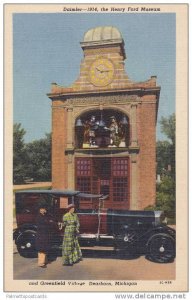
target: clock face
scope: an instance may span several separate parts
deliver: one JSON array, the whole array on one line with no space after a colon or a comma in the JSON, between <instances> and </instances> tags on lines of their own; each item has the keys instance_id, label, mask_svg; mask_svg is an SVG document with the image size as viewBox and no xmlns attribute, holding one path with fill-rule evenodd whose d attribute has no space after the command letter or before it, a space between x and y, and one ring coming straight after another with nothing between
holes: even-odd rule
<instances>
[{"instance_id":1,"label":"clock face","mask_svg":"<svg viewBox=\"0 0 192 300\"><path fill-rule=\"evenodd\" d=\"M114 67L113 63L109 60L105 58L100 58L96 60L92 63L92 64L89 71L89 78L91 83L96 86L105 86L112 82L114 75Z\"/></svg>"}]
</instances>

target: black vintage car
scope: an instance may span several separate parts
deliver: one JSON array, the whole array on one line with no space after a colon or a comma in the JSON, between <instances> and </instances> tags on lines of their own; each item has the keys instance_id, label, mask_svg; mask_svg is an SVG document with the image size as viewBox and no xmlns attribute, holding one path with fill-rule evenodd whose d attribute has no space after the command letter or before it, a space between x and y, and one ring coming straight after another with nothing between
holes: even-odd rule
<instances>
[{"instance_id":1,"label":"black vintage car","mask_svg":"<svg viewBox=\"0 0 192 300\"><path fill-rule=\"evenodd\" d=\"M18 252L25 257L35 257L37 254L35 247L36 232L37 228L35 222L39 202L43 200L47 204L49 213L53 216L58 223L58 227L53 234L52 248L53 252L61 249L63 236L62 221L62 217L66 210L67 205L71 203L75 203L76 209L80 222L80 228L79 241L81 246L88 246L103 245L113 247L115 251L120 251L126 254L133 253L139 255L144 255L148 259L155 262L162 263L172 262L175 257L175 230L164 224L164 214L160 211L141 211L119 210L108 209L104 208L107 196L81 193L80 191L68 190L26 190L15 193L15 202L17 227L14 231L13 237L17 246ZM98 204L96 209L81 209L80 202L88 200Z\"/></svg>"}]
</instances>

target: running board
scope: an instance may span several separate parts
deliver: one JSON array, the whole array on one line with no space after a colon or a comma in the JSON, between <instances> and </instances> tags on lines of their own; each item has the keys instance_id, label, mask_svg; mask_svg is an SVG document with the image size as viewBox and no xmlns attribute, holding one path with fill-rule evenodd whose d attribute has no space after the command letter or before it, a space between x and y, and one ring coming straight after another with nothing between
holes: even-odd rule
<instances>
[{"instance_id":1,"label":"running board","mask_svg":"<svg viewBox=\"0 0 192 300\"><path fill-rule=\"evenodd\" d=\"M81 247L82 250L95 251L110 251L108 252L113 251L115 251L114 247L111 247L107 246L109 247L101 246L94 246L90 247L82 246Z\"/></svg>"},{"instance_id":2,"label":"running board","mask_svg":"<svg viewBox=\"0 0 192 300\"><path fill-rule=\"evenodd\" d=\"M83 239L99 239L97 238L102 239L114 239L114 236L104 235L100 234L102 235L92 234L80 234L79 237Z\"/></svg>"}]
</instances>

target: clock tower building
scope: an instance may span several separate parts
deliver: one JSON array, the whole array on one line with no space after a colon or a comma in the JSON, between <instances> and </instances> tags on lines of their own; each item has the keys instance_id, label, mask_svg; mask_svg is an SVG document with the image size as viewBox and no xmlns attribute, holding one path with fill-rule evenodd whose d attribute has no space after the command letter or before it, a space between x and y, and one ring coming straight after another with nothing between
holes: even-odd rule
<instances>
[{"instance_id":1,"label":"clock tower building","mask_svg":"<svg viewBox=\"0 0 192 300\"><path fill-rule=\"evenodd\" d=\"M124 62L126 58L123 38L117 27L106 26L91 29L85 33L81 46L84 54L80 67L80 74L76 81L69 87L60 86L55 83L52 84L51 91L48 96L52 101L52 187L59 189L74 189L90 193L98 193L110 195L103 204L105 208L138 210L155 203L156 193L156 124L160 87L156 85L156 76L152 76L147 81L138 83L131 80L126 73ZM97 208L97 202L81 200L81 208Z\"/></svg>"}]
</instances>

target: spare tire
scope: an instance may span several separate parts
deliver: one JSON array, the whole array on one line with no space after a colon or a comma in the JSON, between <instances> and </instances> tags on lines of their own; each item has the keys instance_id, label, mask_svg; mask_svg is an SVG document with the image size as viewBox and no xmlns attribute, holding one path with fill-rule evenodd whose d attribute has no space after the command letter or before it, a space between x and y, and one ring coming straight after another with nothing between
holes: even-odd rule
<instances>
[{"instance_id":1,"label":"spare tire","mask_svg":"<svg viewBox=\"0 0 192 300\"><path fill-rule=\"evenodd\" d=\"M18 237L16 242L17 248L18 251L21 256L28 258L33 258L37 257L37 251L35 245L36 235L36 231L27 229L29 230L27 230L23 231Z\"/></svg>"}]
</instances>

